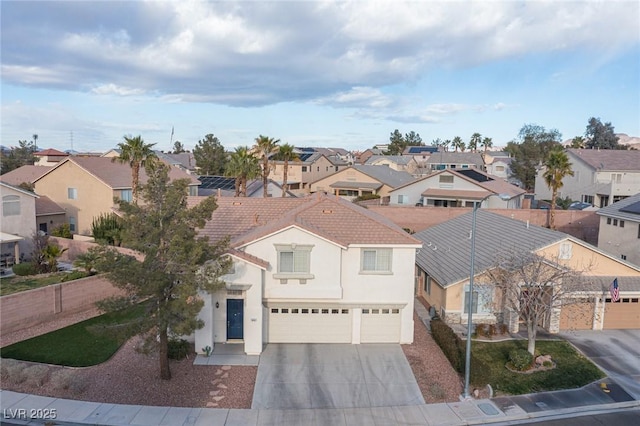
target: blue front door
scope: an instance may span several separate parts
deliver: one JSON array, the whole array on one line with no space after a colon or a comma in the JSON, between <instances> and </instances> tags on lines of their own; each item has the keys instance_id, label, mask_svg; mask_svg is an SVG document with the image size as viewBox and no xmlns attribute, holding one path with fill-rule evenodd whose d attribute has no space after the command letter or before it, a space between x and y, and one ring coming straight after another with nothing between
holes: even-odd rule
<instances>
[{"instance_id":1,"label":"blue front door","mask_svg":"<svg viewBox=\"0 0 640 426\"><path fill-rule=\"evenodd\" d=\"M243 299L227 299L227 340L236 339L243 339Z\"/></svg>"}]
</instances>

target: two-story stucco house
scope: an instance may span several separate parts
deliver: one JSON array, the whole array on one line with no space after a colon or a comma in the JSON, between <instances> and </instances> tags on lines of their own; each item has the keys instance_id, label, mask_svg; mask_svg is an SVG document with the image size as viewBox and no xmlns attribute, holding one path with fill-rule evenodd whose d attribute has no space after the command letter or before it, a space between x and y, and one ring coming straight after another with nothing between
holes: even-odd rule
<instances>
[{"instance_id":1,"label":"two-story stucco house","mask_svg":"<svg viewBox=\"0 0 640 426\"><path fill-rule=\"evenodd\" d=\"M470 169L444 170L408 183L389 192L391 205L415 205L435 207L472 207L476 203L486 198L480 207L495 208L520 208L522 203L525 191L518 187L510 184L503 179L491 176L479 169L471 168ZM492 193L502 197L491 197Z\"/></svg>"},{"instance_id":2,"label":"two-story stucco house","mask_svg":"<svg viewBox=\"0 0 640 426\"><path fill-rule=\"evenodd\" d=\"M576 303L554 308L541 325L551 332L574 329L611 329L640 328L640 268L607 253L570 235L537 226L483 210L478 210L475 230L475 283L483 282L483 275L490 269L495 268L501 258L534 253L548 260L549 267L571 268L579 275L579 286L572 286L569 297L577 299ZM418 279L418 292L449 323L467 324L471 250L472 212L434 226L413 235L423 243L423 247L416 256L416 263ZM473 323L496 323L504 313L501 309L502 300L498 291L481 291L474 286L473 299ZM620 302L612 301L608 287L616 277L619 283ZM517 317L512 324L517 330Z\"/></svg>"},{"instance_id":3,"label":"two-story stucco house","mask_svg":"<svg viewBox=\"0 0 640 426\"><path fill-rule=\"evenodd\" d=\"M336 157L328 158L321 153L317 152L312 148L296 148L299 158L295 160L288 161L287 182L288 189L298 195L304 195L308 194L311 183L317 180L333 174L349 166L346 162ZM282 184L284 179L284 161L273 161L269 177L278 184Z\"/></svg>"},{"instance_id":4,"label":"two-story stucco house","mask_svg":"<svg viewBox=\"0 0 640 426\"><path fill-rule=\"evenodd\" d=\"M640 265L640 193L638 193L601 209L596 212L600 217L598 240L599 248L633 264Z\"/></svg>"},{"instance_id":5,"label":"two-story stucco house","mask_svg":"<svg viewBox=\"0 0 640 426\"><path fill-rule=\"evenodd\" d=\"M112 212L115 206L114 198L130 201L132 196L132 183L131 168L128 163L113 162L111 157L68 157L33 181L36 192L47 196L66 211L67 219L72 232L90 236L92 220L101 214ZM200 183L194 175L190 175L176 167L171 167L169 173L170 180L187 179L191 182L189 186L191 195L197 195L197 188ZM148 177L142 168L140 174L140 184L146 183Z\"/></svg>"},{"instance_id":6,"label":"two-story stucco house","mask_svg":"<svg viewBox=\"0 0 640 426\"><path fill-rule=\"evenodd\" d=\"M0 197L2 201L2 212L0 224L0 244L1 244L3 267L20 261L21 254L28 257L31 253L32 245L32 237L37 230L36 219L36 200L38 196L31 192L4 182L0 181Z\"/></svg>"},{"instance_id":7,"label":"two-story stucco house","mask_svg":"<svg viewBox=\"0 0 640 426\"><path fill-rule=\"evenodd\" d=\"M575 176L566 176L563 180L563 186L559 191L559 196L568 197L575 201L582 201L601 208L640 192L640 151L568 149L566 151ZM536 175L535 186L536 199L551 200L551 191L546 184L543 177L545 169L541 168Z\"/></svg>"},{"instance_id":8,"label":"two-story stucco house","mask_svg":"<svg viewBox=\"0 0 640 426\"><path fill-rule=\"evenodd\" d=\"M413 337L414 266L416 249L422 246L420 242L386 219L333 195L317 194L307 198L220 198L212 217L200 232L214 242L229 235L231 240L229 254L233 260L233 271L223 278L227 286L214 294L203 295L206 304L199 315L206 325L195 333L196 348L200 349L218 342L243 341L246 354L260 354L264 343L369 343L383 342L412 343ZM190 205L196 205L201 198L190 198Z\"/></svg>"}]
</instances>

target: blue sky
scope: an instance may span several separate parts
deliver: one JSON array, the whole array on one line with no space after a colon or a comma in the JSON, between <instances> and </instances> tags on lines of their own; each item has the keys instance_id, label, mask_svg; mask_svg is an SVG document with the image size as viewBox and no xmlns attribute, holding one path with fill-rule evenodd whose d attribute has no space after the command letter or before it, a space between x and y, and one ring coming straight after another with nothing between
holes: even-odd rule
<instances>
[{"instance_id":1,"label":"blue sky","mask_svg":"<svg viewBox=\"0 0 640 426\"><path fill-rule=\"evenodd\" d=\"M165 150L171 147L171 135L190 149L207 133L216 134L226 148L251 144L260 133L299 146L343 147L356 150L387 142L392 130L417 131L428 145L435 138L450 139L458 135L467 141L474 131L491 138L497 146L516 138L520 128L528 122L560 130L565 140L583 134L589 117L595 116L613 124L617 132L640 137L640 3L636 1L474 1L358 1L246 1L232 2L160 1L97 2L81 1L1 1L2 65L0 142L7 147L38 133L38 146L83 151L105 151L115 146L126 135L137 135Z\"/></svg>"}]
</instances>

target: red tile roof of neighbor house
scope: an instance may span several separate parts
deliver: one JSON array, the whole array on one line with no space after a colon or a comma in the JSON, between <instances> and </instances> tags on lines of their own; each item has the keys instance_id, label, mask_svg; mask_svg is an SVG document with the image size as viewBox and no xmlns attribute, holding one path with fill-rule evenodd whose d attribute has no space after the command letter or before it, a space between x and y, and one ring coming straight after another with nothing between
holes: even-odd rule
<instances>
[{"instance_id":1,"label":"red tile roof of neighbor house","mask_svg":"<svg viewBox=\"0 0 640 426\"><path fill-rule=\"evenodd\" d=\"M303 198L217 198L218 207L201 232L215 242L229 235L232 247L239 248L251 242L292 226L296 226L342 246L353 244L387 244L416 245L421 243L386 218L338 197L321 194ZM189 197L189 206L196 205L203 197Z\"/></svg>"},{"instance_id":2,"label":"red tile roof of neighbor house","mask_svg":"<svg viewBox=\"0 0 640 426\"><path fill-rule=\"evenodd\" d=\"M47 172L53 168L51 166L47 166L25 165L11 171L0 176L0 181L13 185L18 185L24 182L28 183L32 183L43 175Z\"/></svg>"},{"instance_id":3,"label":"red tile roof of neighbor house","mask_svg":"<svg viewBox=\"0 0 640 426\"><path fill-rule=\"evenodd\" d=\"M36 152L35 151L34 155L39 157L46 156L69 156L69 154L52 148L51 148L40 151Z\"/></svg>"},{"instance_id":4,"label":"red tile roof of neighbor house","mask_svg":"<svg viewBox=\"0 0 640 426\"><path fill-rule=\"evenodd\" d=\"M68 162L72 162L112 188L117 189L122 189L131 188L132 183L131 168L128 163L121 163L117 161L112 161L112 158L104 157L68 157L48 172L51 173ZM190 185L199 185L200 183L194 175L191 175L175 167L170 167L169 174L170 180L183 179L190 179ZM140 171L140 184L144 184L149 180L143 167Z\"/></svg>"},{"instance_id":5,"label":"red tile roof of neighbor house","mask_svg":"<svg viewBox=\"0 0 640 426\"><path fill-rule=\"evenodd\" d=\"M570 155L570 161L572 157L580 159L594 169L598 170L617 171L640 171L640 151L634 150L608 150L586 149L568 149L567 151Z\"/></svg>"}]
</instances>

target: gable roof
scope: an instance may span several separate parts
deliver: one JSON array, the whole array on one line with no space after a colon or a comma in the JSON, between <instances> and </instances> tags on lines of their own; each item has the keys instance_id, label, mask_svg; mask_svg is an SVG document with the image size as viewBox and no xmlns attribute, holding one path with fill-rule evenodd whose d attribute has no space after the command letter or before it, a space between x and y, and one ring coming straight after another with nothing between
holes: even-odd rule
<instances>
[{"instance_id":1,"label":"gable roof","mask_svg":"<svg viewBox=\"0 0 640 426\"><path fill-rule=\"evenodd\" d=\"M489 174L478 169L467 169L459 170L447 169L420 178L396 188L390 192L396 192L405 187L415 184L442 174L451 174L474 184L478 186L480 191L475 194L476 196L482 193L488 195L486 191L495 194L506 194L513 198L525 193L525 190L509 183L505 180L501 178L489 175ZM440 189L433 188L425 190L431 195L435 195L457 194L461 196L470 195L472 191L463 191L451 189Z\"/></svg>"},{"instance_id":2,"label":"gable roof","mask_svg":"<svg viewBox=\"0 0 640 426\"><path fill-rule=\"evenodd\" d=\"M12 185L2 181L0 181L0 187L4 187L21 193L25 195L31 196L37 199L39 196L36 194L30 191L24 189L17 186Z\"/></svg>"},{"instance_id":3,"label":"gable roof","mask_svg":"<svg viewBox=\"0 0 640 426\"><path fill-rule=\"evenodd\" d=\"M24 165L0 176L0 181L2 181L12 185L18 185L24 182L28 183L32 183L53 168L52 166L44 166L28 165Z\"/></svg>"},{"instance_id":4,"label":"gable roof","mask_svg":"<svg viewBox=\"0 0 640 426\"><path fill-rule=\"evenodd\" d=\"M400 186L414 180L414 177L409 173L402 171L397 171L387 166L365 165L360 165L356 164L344 170L352 168L361 172L380 182L393 188Z\"/></svg>"},{"instance_id":5,"label":"gable roof","mask_svg":"<svg viewBox=\"0 0 640 426\"><path fill-rule=\"evenodd\" d=\"M570 159L578 159L596 171L636 171L640 172L640 151L634 150L606 150L584 149L567 149L567 153L570 155Z\"/></svg>"},{"instance_id":6,"label":"gable roof","mask_svg":"<svg viewBox=\"0 0 640 426\"><path fill-rule=\"evenodd\" d=\"M32 155L39 157L44 156L69 156L69 154L52 148L51 148L36 152Z\"/></svg>"},{"instance_id":7,"label":"gable roof","mask_svg":"<svg viewBox=\"0 0 640 426\"><path fill-rule=\"evenodd\" d=\"M421 243L386 218L338 197L319 194L303 198L220 198L216 199L218 207L200 233L209 237L213 242L230 236L232 248L239 248L249 243L293 226L303 229L344 247L351 244L400 245L417 245ZM189 197L189 205L193 206L203 199L202 197Z\"/></svg>"},{"instance_id":8,"label":"gable roof","mask_svg":"<svg viewBox=\"0 0 640 426\"><path fill-rule=\"evenodd\" d=\"M597 210L597 214L603 216L608 216L631 221L640 222L640 193L639 193Z\"/></svg>"},{"instance_id":9,"label":"gable roof","mask_svg":"<svg viewBox=\"0 0 640 426\"><path fill-rule=\"evenodd\" d=\"M379 160L387 160L391 162L395 163L399 165L407 165L413 158L413 156L393 155L373 155L369 157L365 163L365 165L372 165Z\"/></svg>"},{"instance_id":10,"label":"gable roof","mask_svg":"<svg viewBox=\"0 0 640 426\"><path fill-rule=\"evenodd\" d=\"M72 162L110 187L114 189L124 189L131 188L131 166L127 163L122 163L115 161L108 157L68 157L52 168L46 173L39 177L36 181L58 169L68 162ZM169 167L169 180L186 179L190 180L190 185L199 185L200 183L195 176L189 174L176 167ZM149 180L143 167L140 171L140 184L144 184Z\"/></svg>"},{"instance_id":11,"label":"gable roof","mask_svg":"<svg viewBox=\"0 0 640 426\"><path fill-rule=\"evenodd\" d=\"M416 263L442 286L447 287L470 277L470 267L472 211L456 218L432 227L413 235L423 243L423 247L416 256ZM567 234L533 225L528 225L524 222L479 209L477 213L476 227L475 270L477 274L491 267L499 256L508 253L531 252L568 238Z\"/></svg>"}]
</instances>

